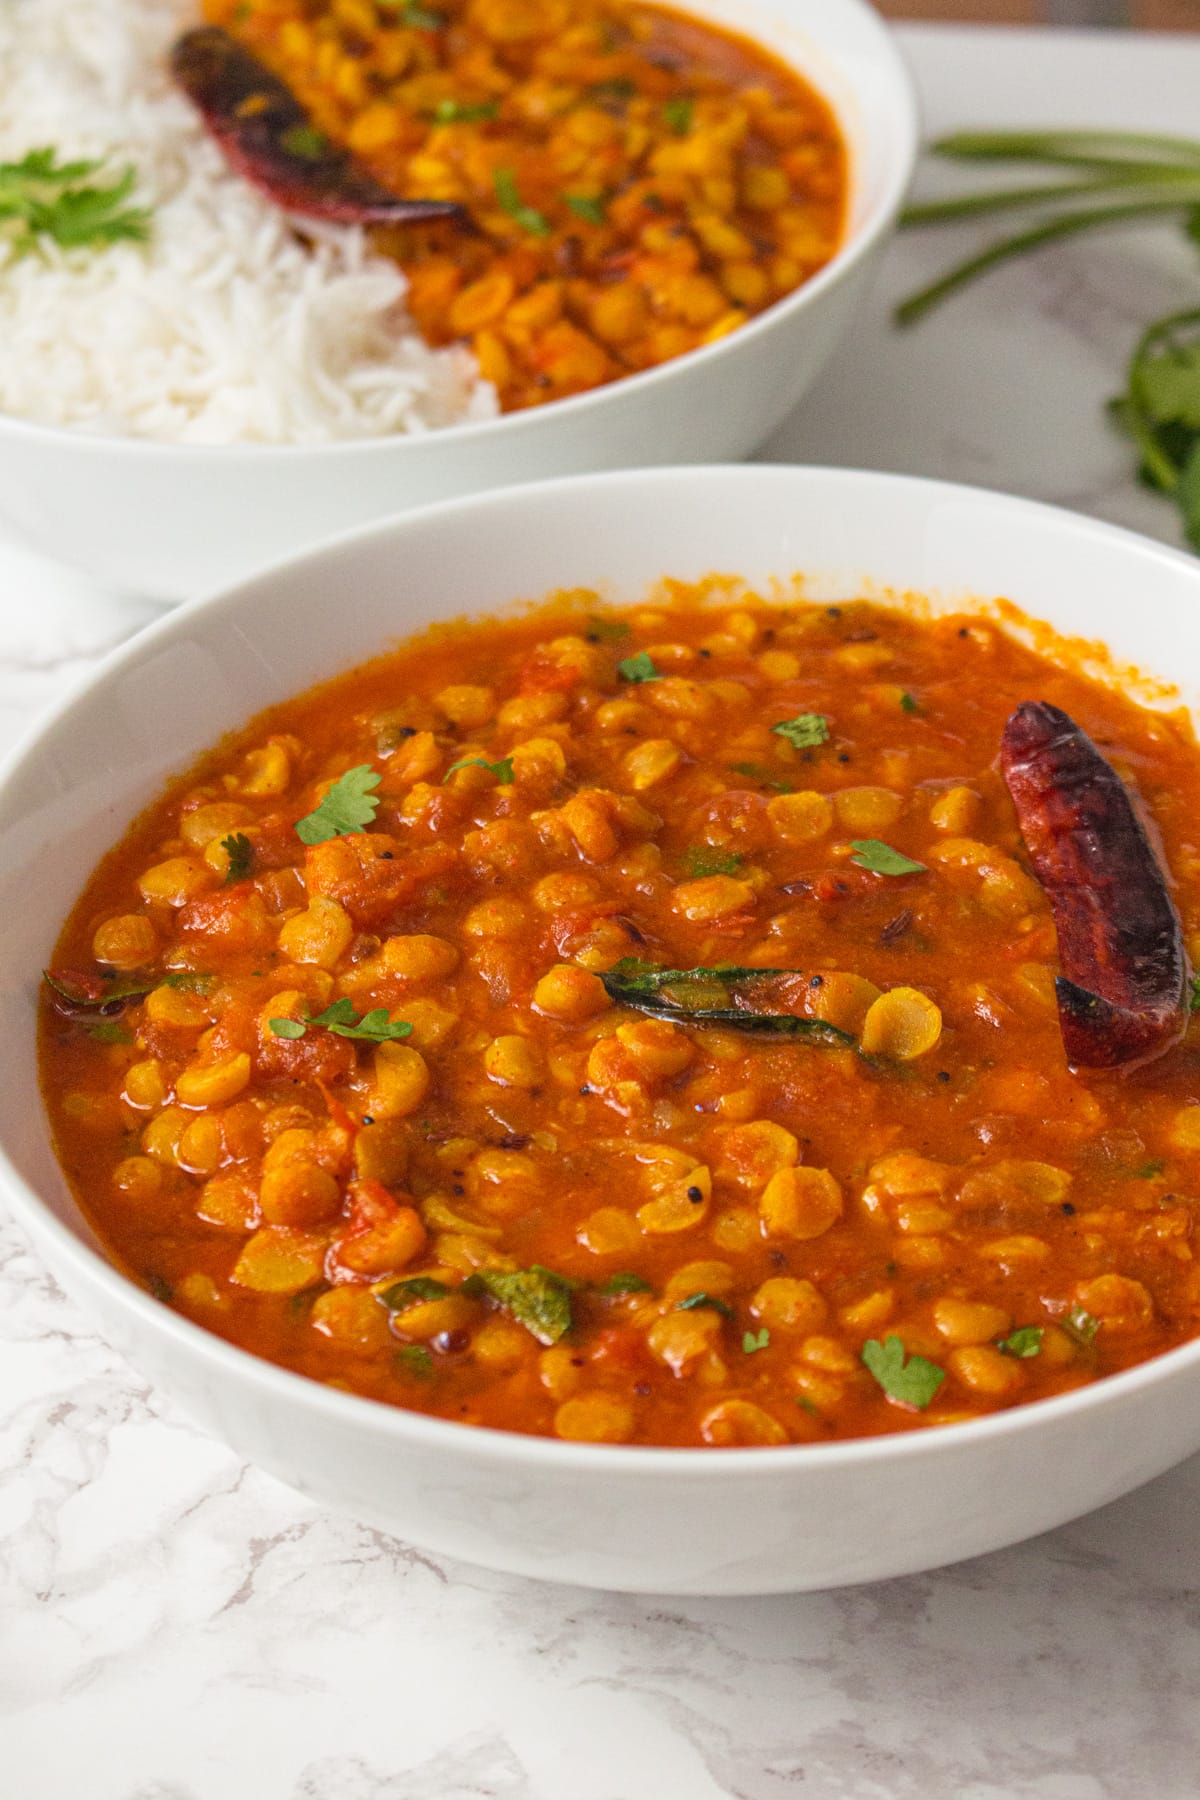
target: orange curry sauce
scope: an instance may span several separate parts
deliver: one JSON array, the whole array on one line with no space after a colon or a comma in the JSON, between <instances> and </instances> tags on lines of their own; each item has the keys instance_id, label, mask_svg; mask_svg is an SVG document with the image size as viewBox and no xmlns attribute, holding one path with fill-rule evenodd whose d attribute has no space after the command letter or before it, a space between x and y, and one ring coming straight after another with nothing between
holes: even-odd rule
<instances>
[{"instance_id":1,"label":"orange curry sauce","mask_svg":"<svg viewBox=\"0 0 1200 1800\"><path fill-rule=\"evenodd\" d=\"M1200 1323L1200 1267L1193 1257L1200 1174L1200 1059L1195 1039L1134 1074L1075 1076L1066 1069L1054 1002L1055 933L995 763L1003 720L1020 700L1046 698L1069 711L1112 759L1160 833L1190 942L1200 923L1200 756L1183 716L1153 713L971 616L931 621L870 605L697 604L698 591L669 583L664 599L615 614L577 593L532 616L438 629L255 720L171 787L100 866L64 929L55 965L150 990L117 1014L65 1014L47 990L42 1027L43 1087L64 1169L113 1258L171 1306L243 1347L322 1381L444 1418L570 1438L671 1445L780 1444L910 1430L1065 1392L1189 1339ZM653 1016L611 1001L600 976L625 969L766 966L801 972L739 990L756 1009L829 1022L850 1036L781 1037ZM683 1004L729 1005L713 981L674 989ZM343 833L306 846L295 824L315 812ZM920 867L891 874L880 844Z\"/></svg>"},{"instance_id":2,"label":"orange curry sauce","mask_svg":"<svg viewBox=\"0 0 1200 1800\"><path fill-rule=\"evenodd\" d=\"M842 234L847 188L846 150L828 105L796 72L752 42L669 11L614 0L223 0L205 0L204 11L287 83L326 140L346 147L375 178L398 196L458 202L472 222L375 231L374 243L401 263L409 279L408 307L422 334L433 344L467 343L507 412L590 389L715 341L799 286L831 258Z\"/></svg>"}]
</instances>

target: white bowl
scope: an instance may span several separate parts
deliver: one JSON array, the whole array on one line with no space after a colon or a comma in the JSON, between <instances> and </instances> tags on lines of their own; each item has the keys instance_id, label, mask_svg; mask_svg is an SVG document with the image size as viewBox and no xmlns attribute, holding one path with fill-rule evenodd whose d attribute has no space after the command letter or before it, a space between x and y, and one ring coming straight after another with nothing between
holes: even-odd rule
<instances>
[{"instance_id":1,"label":"white bowl","mask_svg":"<svg viewBox=\"0 0 1200 1800\"><path fill-rule=\"evenodd\" d=\"M889 475L781 468L703 468L582 477L448 503L362 531L167 618L104 664L84 692L47 721L0 775L0 1038L7 1050L0 1096L0 1168L16 1213L64 1284L96 1313L111 1340L217 1435L308 1494L434 1551L545 1578L634 1591L741 1593L801 1590L902 1574L1000 1547L1115 1498L1200 1447L1200 1341L1078 1392L971 1423L875 1440L741 1452L585 1446L510 1435L407 1413L321 1386L235 1349L149 1297L99 1256L52 1155L34 1070L36 983L66 913L98 858L176 770L252 713L380 650L388 640L427 621L584 584L632 601L660 576L737 572L757 583L805 570L818 600L885 586L929 594L937 606L1002 594L1066 632L1105 639L1118 657L1177 679L1189 704L1200 701L1200 565L1190 558L1082 517L983 492Z\"/></svg>"},{"instance_id":2,"label":"white bowl","mask_svg":"<svg viewBox=\"0 0 1200 1800\"><path fill-rule=\"evenodd\" d=\"M409 436L310 446L181 446L46 428L0 414L0 521L32 548L83 568L102 585L172 601L205 592L344 530L427 502L503 484L589 470L742 457L764 441L812 382L848 326L894 225L912 171L918 137L913 85L887 28L863 0L688 0L687 11L753 37L799 69L833 106L850 150L851 194L846 242L826 268L803 287L724 340L654 369L587 394L498 419Z\"/></svg>"}]
</instances>

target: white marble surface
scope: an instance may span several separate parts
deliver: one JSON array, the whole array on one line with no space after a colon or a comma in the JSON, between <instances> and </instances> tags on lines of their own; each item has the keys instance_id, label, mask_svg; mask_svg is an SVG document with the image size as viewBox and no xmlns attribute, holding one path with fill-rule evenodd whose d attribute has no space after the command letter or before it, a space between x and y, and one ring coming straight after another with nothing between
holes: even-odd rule
<instances>
[{"instance_id":1,"label":"white marble surface","mask_svg":"<svg viewBox=\"0 0 1200 1800\"><path fill-rule=\"evenodd\" d=\"M661 1602L553 1589L446 1564L320 1511L199 1434L102 1343L0 1221L0 1800L758 1800L1188 1800L1200 1793L1200 1458L1105 1511L1032 1543L958 1568L871 1588L794 1599ZM768 454L944 474L1053 499L1174 539L1173 515L1130 481L1128 448L1104 429L1100 409L1140 320L1194 298L1197 261L1158 227L1076 244L1006 273L903 338L887 327L888 305L961 245L933 232L902 241L855 338ZM964 123L1086 122L1194 131L1200 39L1078 38L913 29L905 33L933 132ZM153 613L0 547L0 746Z\"/></svg>"}]
</instances>

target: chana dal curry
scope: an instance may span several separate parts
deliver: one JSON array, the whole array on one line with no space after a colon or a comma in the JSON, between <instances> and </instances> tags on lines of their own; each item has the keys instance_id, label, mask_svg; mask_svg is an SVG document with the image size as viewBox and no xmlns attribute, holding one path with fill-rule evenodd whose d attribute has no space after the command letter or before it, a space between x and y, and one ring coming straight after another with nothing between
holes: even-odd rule
<instances>
[{"instance_id":1,"label":"chana dal curry","mask_svg":"<svg viewBox=\"0 0 1200 1800\"><path fill-rule=\"evenodd\" d=\"M846 150L828 105L799 75L760 46L680 14L616 0L239 0L205 0L207 24L183 36L173 52L175 79L197 105L231 164L293 213L369 226L377 248L395 257L408 275L408 310L429 344L468 343L506 411L585 391L715 341L803 283L834 255L843 229L847 187Z\"/></svg>"},{"instance_id":2,"label":"chana dal curry","mask_svg":"<svg viewBox=\"0 0 1200 1800\"><path fill-rule=\"evenodd\" d=\"M1062 645L1044 655L980 616L932 618L868 604L784 604L669 583L649 602L618 613L576 593L528 616L441 628L258 719L170 787L98 869L64 930L44 991L42 1073L60 1156L80 1201L116 1261L168 1305L243 1347L323 1382L452 1420L579 1440L730 1447L819 1442L963 1420L1073 1389L1183 1342L1200 1326L1200 1069L1185 945L1200 927L1199 755L1184 715L1149 711L1085 674Z\"/></svg>"}]
</instances>

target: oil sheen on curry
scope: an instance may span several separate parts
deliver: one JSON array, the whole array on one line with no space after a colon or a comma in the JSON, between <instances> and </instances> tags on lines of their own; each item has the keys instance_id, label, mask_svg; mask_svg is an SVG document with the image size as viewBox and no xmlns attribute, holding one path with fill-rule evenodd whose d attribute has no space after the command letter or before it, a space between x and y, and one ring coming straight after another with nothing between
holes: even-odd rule
<instances>
[{"instance_id":1,"label":"oil sheen on curry","mask_svg":"<svg viewBox=\"0 0 1200 1800\"><path fill-rule=\"evenodd\" d=\"M113 1259L162 1301L236 1344L322 1382L446 1419L568 1439L673 1446L799 1445L962 1421L1080 1387L1187 1340L1200 1327L1200 1068L1187 949L1200 925L1200 754L1183 715L1149 710L1084 674L1061 645L1044 655L983 617L933 618L868 603L788 604L671 583L641 605L617 612L578 592L524 616L443 627L260 717L171 786L97 870L63 932L43 994L43 1085L65 1171Z\"/></svg>"},{"instance_id":2,"label":"oil sheen on curry","mask_svg":"<svg viewBox=\"0 0 1200 1800\"><path fill-rule=\"evenodd\" d=\"M293 214L366 226L408 276L407 307L429 343L468 343L507 411L595 388L717 340L802 284L832 257L842 234L847 185L845 147L828 105L795 71L752 42L678 13L615 0L258 0L205 0L206 24L184 35L173 51L173 72L234 167Z\"/></svg>"}]
</instances>

